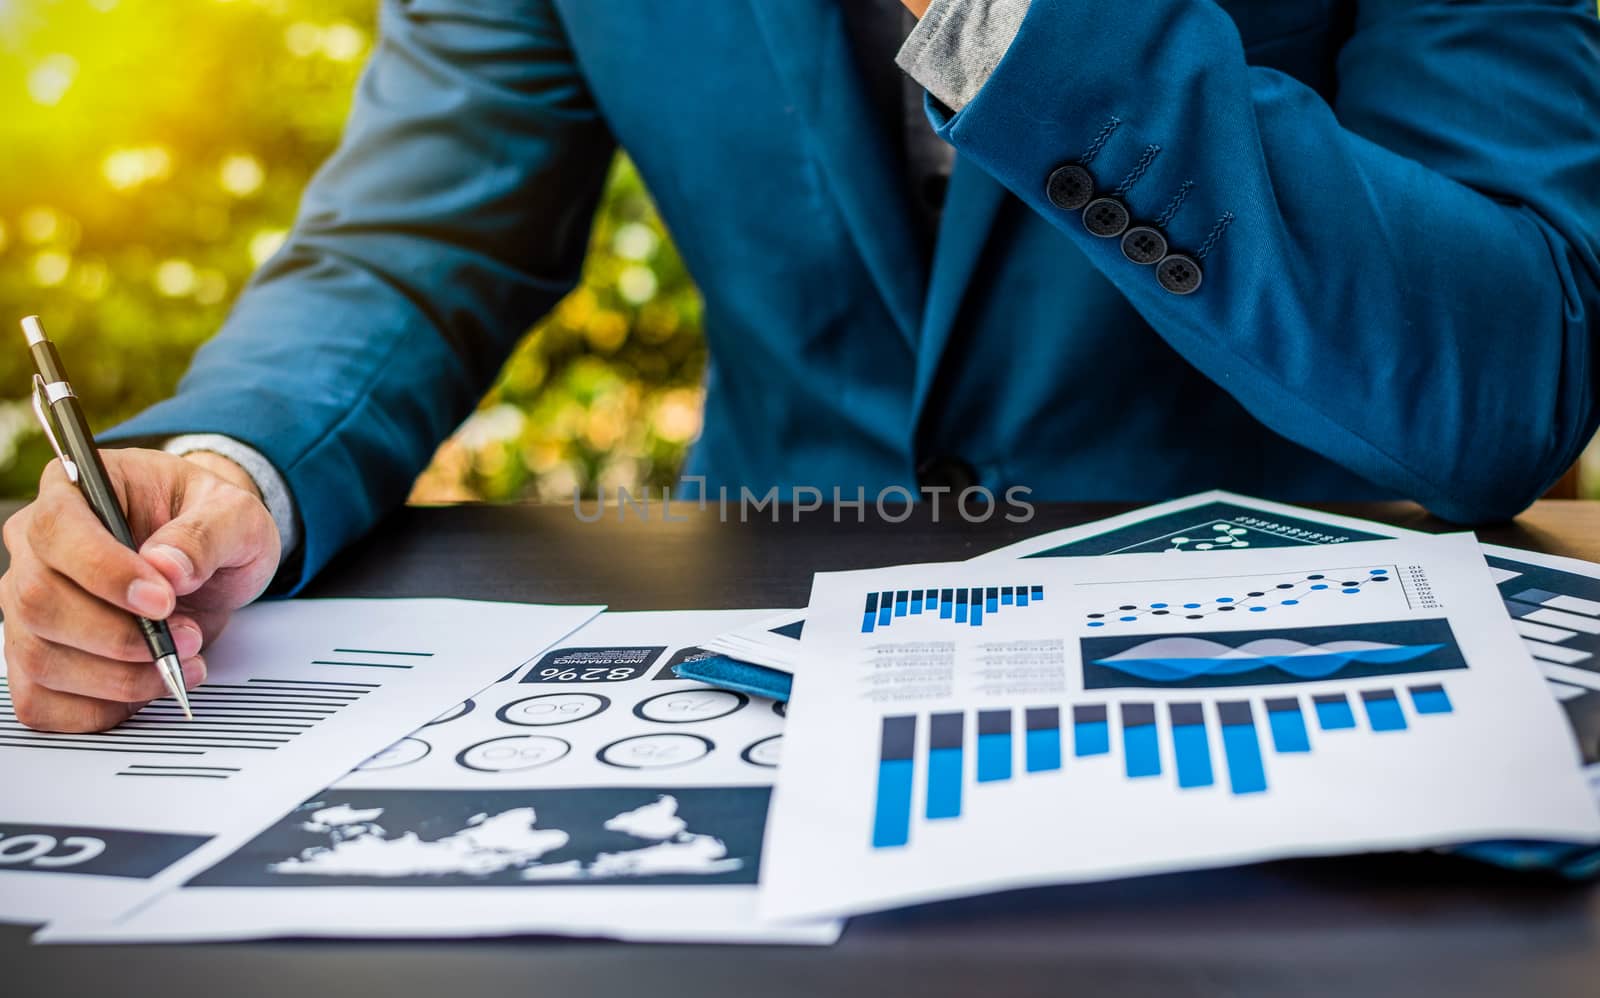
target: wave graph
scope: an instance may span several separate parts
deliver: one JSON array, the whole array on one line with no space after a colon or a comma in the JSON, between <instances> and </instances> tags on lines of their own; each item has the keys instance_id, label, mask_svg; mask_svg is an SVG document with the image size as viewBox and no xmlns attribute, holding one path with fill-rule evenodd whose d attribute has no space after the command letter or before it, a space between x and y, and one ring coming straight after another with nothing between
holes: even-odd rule
<instances>
[{"instance_id":1,"label":"wave graph","mask_svg":"<svg viewBox=\"0 0 1600 998\"><path fill-rule=\"evenodd\" d=\"M1184 688L1287 684L1467 668L1446 620L1436 619L1337 625L1281 631L1253 631L1082 639L1081 649L1084 665L1085 688L1154 687Z\"/></svg>"}]
</instances>

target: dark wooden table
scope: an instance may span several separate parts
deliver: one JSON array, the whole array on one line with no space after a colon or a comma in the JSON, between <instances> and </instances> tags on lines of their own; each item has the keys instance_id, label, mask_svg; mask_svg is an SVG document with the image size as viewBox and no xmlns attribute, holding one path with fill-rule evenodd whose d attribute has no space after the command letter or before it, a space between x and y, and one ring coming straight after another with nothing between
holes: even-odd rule
<instances>
[{"instance_id":1,"label":"dark wooden table","mask_svg":"<svg viewBox=\"0 0 1600 998\"><path fill-rule=\"evenodd\" d=\"M440 943L286 942L200 946L29 947L23 927L0 927L0 995L33 998L52 995L180 998L317 995L452 998L480 995L762 998L792 995L984 997L1000 994L1124 996L1243 995L1600 995L1600 888L1511 874L1438 855L1298 861L991 896L857 919L834 948L645 946L543 939ZM620 610L802 606L812 571L965 558L1035 533L1118 512L1120 506L1044 506L1030 525L931 523L919 516L903 524L832 522L827 513L808 513L800 522L723 524L704 514L679 523L617 521L583 524L566 507L467 507L404 510L327 571L308 596L450 596L546 602L605 602ZM1485 540L1600 561L1600 503L1545 501L1511 525L1479 532ZM1420 529L1446 529L1410 505L1330 508Z\"/></svg>"}]
</instances>

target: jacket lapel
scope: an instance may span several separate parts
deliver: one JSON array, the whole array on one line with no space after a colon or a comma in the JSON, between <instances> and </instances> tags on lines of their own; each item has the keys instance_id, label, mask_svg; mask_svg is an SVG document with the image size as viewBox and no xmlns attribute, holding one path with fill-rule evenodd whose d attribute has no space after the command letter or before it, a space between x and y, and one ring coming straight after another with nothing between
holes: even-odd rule
<instances>
[{"instance_id":1,"label":"jacket lapel","mask_svg":"<svg viewBox=\"0 0 1600 998\"><path fill-rule=\"evenodd\" d=\"M919 343L913 409L914 416L919 422L975 272L1006 195L1006 190L983 170L965 159L956 159L940 224Z\"/></svg>"},{"instance_id":2,"label":"jacket lapel","mask_svg":"<svg viewBox=\"0 0 1600 998\"><path fill-rule=\"evenodd\" d=\"M809 133L810 144L870 274L908 345L915 351L922 308L924 269L905 203L902 181L895 173L888 140L875 123L837 0L749 0L771 59L780 76L788 100Z\"/></svg>"}]
</instances>

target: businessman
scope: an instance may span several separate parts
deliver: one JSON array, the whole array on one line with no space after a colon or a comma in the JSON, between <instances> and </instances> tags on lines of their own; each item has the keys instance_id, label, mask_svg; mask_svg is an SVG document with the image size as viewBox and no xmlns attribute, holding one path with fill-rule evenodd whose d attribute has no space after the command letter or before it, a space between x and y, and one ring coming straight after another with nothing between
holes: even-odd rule
<instances>
[{"instance_id":1,"label":"businessman","mask_svg":"<svg viewBox=\"0 0 1600 998\"><path fill-rule=\"evenodd\" d=\"M530 0L386 0L378 43L341 146L308 189L291 239L260 272L171 398L107 436L130 447L107 454L143 550L119 549L52 464L34 503L5 524L12 565L0 584L10 682L18 717L34 727L81 731L111 726L162 691L126 611L170 620L192 684L204 675L202 650L234 611L270 586L292 593L403 497L436 446L470 410L521 333L574 284L608 162L619 143L634 157L703 292L710 353L705 428L689 467L714 487L1031 487L1036 498L1149 500L1214 486L1291 499L1409 498L1460 522L1517 514L1571 463L1596 428L1596 316L1600 309L1600 32L1593 0L932 0Z\"/></svg>"}]
</instances>

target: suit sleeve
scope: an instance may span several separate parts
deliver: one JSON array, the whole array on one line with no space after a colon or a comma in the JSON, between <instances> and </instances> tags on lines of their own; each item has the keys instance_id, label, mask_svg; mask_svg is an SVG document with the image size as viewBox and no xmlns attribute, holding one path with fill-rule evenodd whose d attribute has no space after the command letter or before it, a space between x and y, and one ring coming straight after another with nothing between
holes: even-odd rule
<instances>
[{"instance_id":1,"label":"suit sleeve","mask_svg":"<svg viewBox=\"0 0 1600 998\"><path fill-rule=\"evenodd\" d=\"M939 132L1070 238L1175 349L1277 432L1459 523L1502 519L1520 512L1572 463L1596 428L1594 340L1600 296L1600 35L1592 0L1498 1L1364 0L1338 59L1332 101L1278 70L1252 66L1233 20L1211 0L1033 0L1012 44L971 102L955 113L929 102ZM1167 269L1123 253L1122 236L1096 236L1118 229L1117 206L1167 241ZM1051 175L1072 164L1085 169L1095 195L1115 203L1085 212L1070 182L1051 189Z\"/></svg>"},{"instance_id":2,"label":"suit sleeve","mask_svg":"<svg viewBox=\"0 0 1600 998\"><path fill-rule=\"evenodd\" d=\"M187 433L221 433L254 447L283 475L300 513L303 545L294 590L302 586L340 549L401 501L438 444L473 408L520 336L575 283L614 143L591 101L551 5L540 2L495 5L473 0L384 0L380 15L380 40L360 83L341 145L307 189L289 240L248 285L220 333L198 352L177 393L106 436L131 440Z\"/></svg>"}]
</instances>

